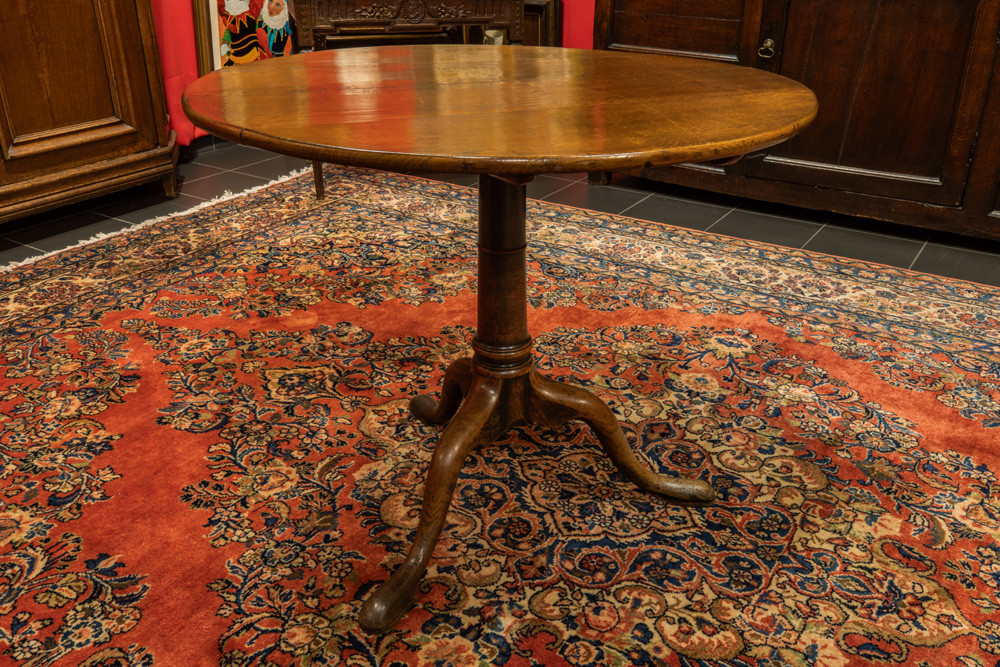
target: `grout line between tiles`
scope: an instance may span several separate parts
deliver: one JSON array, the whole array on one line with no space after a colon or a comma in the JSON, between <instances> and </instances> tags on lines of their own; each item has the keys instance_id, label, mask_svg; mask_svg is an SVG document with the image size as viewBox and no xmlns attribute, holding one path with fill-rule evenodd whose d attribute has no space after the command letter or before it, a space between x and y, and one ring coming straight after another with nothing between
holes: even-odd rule
<instances>
[{"instance_id":1,"label":"grout line between tiles","mask_svg":"<svg viewBox=\"0 0 1000 667\"><path fill-rule=\"evenodd\" d=\"M191 160L190 163L212 168L219 169L220 173L236 171L238 169L261 163L275 158L283 157L283 155L266 152L262 152L263 155L270 155L270 157L265 157L259 160L242 164L235 168L226 168L215 165L197 161L197 159Z\"/></svg>"},{"instance_id":2,"label":"grout line between tiles","mask_svg":"<svg viewBox=\"0 0 1000 667\"><path fill-rule=\"evenodd\" d=\"M244 176L249 176L259 178L263 178L258 174L253 174L235 169L230 172ZM309 165L305 165L304 167L294 168L288 171L278 175L274 178L281 178L299 169L306 167L312 167ZM245 165L248 167L253 165ZM259 162L254 164L260 164Z\"/></svg>"},{"instance_id":3,"label":"grout line between tiles","mask_svg":"<svg viewBox=\"0 0 1000 667\"><path fill-rule=\"evenodd\" d=\"M274 155L259 161L245 164L233 169L227 170L235 173L239 173L243 175L247 175L254 176L254 174L246 174L238 170L242 169L256 165L273 160L276 160L282 157L287 157L280 155ZM310 164L305 166L311 166L311 161Z\"/></svg>"},{"instance_id":4,"label":"grout line between tiles","mask_svg":"<svg viewBox=\"0 0 1000 667\"><path fill-rule=\"evenodd\" d=\"M271 152L267 151L263 151L261 154L267 156L260 160L242 165L244 167L254 165L263 162L276 159L283 158L287 158L294 159L293 156L289 156ZM307 161L310 167L313 161Z\"/></svg>"},{"instance_id":5,"label":"grout line between tiles","mask_svg":"<svg viewBox=\"0 0 1000 667\"><path fill-rule=\"evenodd\" d=\"M894 234L881 231L875 231L848 226L835 223L823 223L833 229L839 229L851 232L856 232L862 234L904 241L911 241L915 243L919 243L926 242L927 239L921 240L917 238L912 238L898 234Z\"/></svg>"},{"instance_id":6,"label":"grout line between tiles","mask_svg":"<svg viewBox=\"0 0 1000 667\"><path fill-rule=\"evenodd\" d=\"M771 218L789 220L800 222L805 222L813 224L819 224L817 222L800 217L790 217L787 215L782 215L771 213L746 209L741 209L748 214ZM738 210L737 206L732 210Z\"/></svg>"},{"instance_id":7,"label":"grout line between tiles","mask_svg":"<svg viewBox=\"0 0 1000 667\"><path fill-rule=\"evenodd\" d=\"M709 231L720 222L732 213L737 210L736 207L732 207L727 212L722 215L715 221L707 227L703 230L707 232Z\"/></svg>"},{"instance_id":8,"label":"grout line between tiles","mask_svg":"<svg viewBox=\"0 0 1000 667\"><path fill-rule=\"evenodd\" d=\"M935 245L939 247L951 248L965 252L978 254L996 257L1000 257L1000 254L994 252L979 250L958 245L954 245L945 243L932 243L929 238L925 243L925 245Z\"/></svg>"},{"instance_id":9,"label":"grout line between tiles","mask_svg":"<svg viewBox=\"0 0 1000 667\"><path fill-rule=\"evenodd\" d=\"M641 203L652 197L652 192L640 200L635 202L618 213L618 215L624 215L630 210Z\"/></svg>"},{"instance_id":10,"label":"grout line between tiles","mask_svg":"<svg viewBox=\"0 0 1000 667\"><path fill-rule=\"evenodd\" d=\"M563 181L570 183L574 183L579 182L579 179L568 178L566 174L556 173L546 173L542 174L539 174L539 176L548 178Z\"/></svg>"},{"instance_id":11,"label":"grout line between tiles","mask_svg":"<svg viewBox=\"0 0 1000 667\"><path fill-rule=\"evenodd\" d=\"M805 249L812 240L824 229L828 226L828 223L823 223L810 237L799 249Z\"/></svg>"},{"instance_id":12,"label":"grout line between tiles","mask_svg":"<svg viewBox=\"0 0 1000 667\"><path fill-rule=\"evenodd\" d=\"M537 199L539 201L548 201L550 197L578 183L578 181L567 181L566 185L548 194L541 198Z\"/></svg>"},{"instance_id":13,"label":"grout line between tiles","mask_svg":"<svg viewBox=\"0 0 1000 667\"><path fill-rule=\"evenodd\" d=\"M130 227L133 227L138 224L141 224L141 221L130 221L122 218L116 217L111 217L108 219L124 223Z\"/></svg>"},{"instance_id":14,"label":"grout line between tiles","mask_svg":"<svg viewBox=\"0 0 1000 667\"><path fill-rule=\"evenodd\" d=\"M182 182L179 178L178 181L178 188L183 184L188 184L203 180L210 177L217 176L223 174L228 173L228 170L222 170L215 173L204 176L193 178L184 178Z\"/></svg>"},{"instance_id":15,"label":"grout line between tiles","mask_svg":"<svg viewBox=\"0 0 1000 667\"><path fill-rule=\"evenodd\" d=\"M907 268L912 270L914 266L924 250L927 246L930 240L925 240L911 262Z\"/></svg>"}]
</instances>

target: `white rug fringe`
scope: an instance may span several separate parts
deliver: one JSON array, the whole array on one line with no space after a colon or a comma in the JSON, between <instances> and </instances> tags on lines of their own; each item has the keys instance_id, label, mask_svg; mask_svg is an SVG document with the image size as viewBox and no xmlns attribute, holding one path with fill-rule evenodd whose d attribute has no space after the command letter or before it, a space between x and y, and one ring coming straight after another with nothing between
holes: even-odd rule
<instances>
[{"instance_id":1,"label":"white rug fringe","mask_svg":"<svg viewBox=\"0 0 1000 667\"><path fill-rule=\"evenodd\" d=\"M187 215L221 202L245 196L279 183L299 177L312 171L312 166L292 171L286 175L263 184L247 189L235 194L228 190L219 196L201 203L186 210L149 219L115 232L107 233L98 233L87 239L61 249L33 256L23 260L9 263L0 267L0 273L23 267L66 251L78 249L87 245L107 239L134 232L169 219L179 216Z\"/></svg>"}]
</instances>

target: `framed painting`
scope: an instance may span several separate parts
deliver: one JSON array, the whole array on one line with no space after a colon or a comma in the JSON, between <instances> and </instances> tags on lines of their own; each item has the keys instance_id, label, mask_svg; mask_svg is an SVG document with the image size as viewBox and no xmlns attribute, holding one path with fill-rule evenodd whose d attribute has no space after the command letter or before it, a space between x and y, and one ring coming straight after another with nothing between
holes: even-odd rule
<instances>
[{"instance_id":1,"label":"framed painting","mask_svg":"<svg viewBox=\"0 0 1000 667\"><path fill-rule=\"evenodd\" d=\"M193 0L196 26L200 74L215 69L290 54L293 48L292 30L293 22L289 0Z\"/></svg>"},{"instance_id":2,"label":"framed painting","mask_svg":"<svg viewBox=\"0 0 1000 667\"><path fill-rule=\"evenodd\" d=\"M221 55L218 46L218 16L214 0L192 0L198 73L200 77L221 67Z\"/></svg>"}]
</instances>

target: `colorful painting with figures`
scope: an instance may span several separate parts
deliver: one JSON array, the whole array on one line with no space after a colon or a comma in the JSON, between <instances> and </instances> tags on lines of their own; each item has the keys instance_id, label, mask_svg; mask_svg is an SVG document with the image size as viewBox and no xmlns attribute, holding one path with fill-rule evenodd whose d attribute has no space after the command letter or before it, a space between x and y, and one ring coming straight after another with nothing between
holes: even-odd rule
<instances>
[{"instance_id":1,"label":"colorful painting with figures","mask_svg":"<svg viewBox=\"0 0 1000 667\"><path fill-rule=\"evenodd\" d=\"M292 53L291 22L287 0L218 0L220 46L222 66L228 66L285 55Z\"/></svg>"}]
</instances>

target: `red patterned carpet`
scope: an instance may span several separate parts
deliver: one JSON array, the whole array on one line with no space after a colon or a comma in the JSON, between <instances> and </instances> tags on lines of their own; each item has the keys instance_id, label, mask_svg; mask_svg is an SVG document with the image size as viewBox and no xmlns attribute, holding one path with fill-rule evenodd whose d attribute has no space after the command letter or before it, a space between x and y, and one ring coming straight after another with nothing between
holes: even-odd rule
<instances>
[{"instance_id":1,"label":"red patterned carpet","mask_svg":"<svg viewBox=\"0 0 1000 667\"><path fill-rule=\"evenodd\" d=\"M705 509L673 507L636 489L615 471L583 423L552 430L521 427L467 460L443 537L414 607L393 633L371 638L354 621L362 599L401 561L415 526L425 470L439 430L411 421L405 406L411 394L435 390L447 363L465 354L475 323L475 193L465 188L375 172L327 167L327 202L315 202L308 175L0 274L0 313L3 319L0 435L0 664L21 666L380 665L460 666L795 665L997 665L1000 655L1000 290L557 206L530 203L530 324L542 373L586 386L610 403L642 459L658 471L709 480L720 501Z\"/></svg>"}]
</instances>

